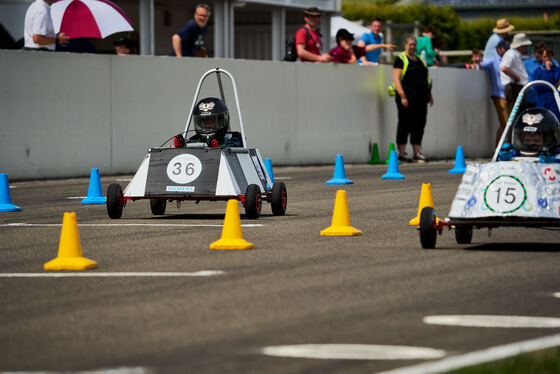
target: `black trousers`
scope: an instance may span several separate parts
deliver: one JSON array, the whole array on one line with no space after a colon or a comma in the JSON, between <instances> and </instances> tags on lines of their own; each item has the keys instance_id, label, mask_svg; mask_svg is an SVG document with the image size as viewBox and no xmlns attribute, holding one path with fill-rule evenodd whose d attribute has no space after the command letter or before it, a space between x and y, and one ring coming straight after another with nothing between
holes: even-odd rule
<instances>
[{"instance_id":1,"label":"black trousers","mask_svg":"<svg viewBox=\"0 0 560 374\"><path fill-rule=\"evenodd\" d=\"M409 135L410 137L410 143L421 145L427 118L427 103L425 100L409 99L409 107L407 108L402 105L400 98L397 94L396 96L396 100L398 112L397 137L396 136L397 144L407 144Z\"/></svg>"}]
</instances>

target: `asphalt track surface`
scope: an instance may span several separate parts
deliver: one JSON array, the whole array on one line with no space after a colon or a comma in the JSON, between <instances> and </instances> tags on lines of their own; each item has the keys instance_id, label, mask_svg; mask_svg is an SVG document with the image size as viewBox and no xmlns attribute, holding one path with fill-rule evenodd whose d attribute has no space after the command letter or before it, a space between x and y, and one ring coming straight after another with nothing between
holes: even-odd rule
<instances>
[{"instance_id":1,"label":"asphalt track surface","mask_svg":"<svg viewBox=\"0 0 560 374\"><path fill-rule=\"evenodd\" d=\"M475 231L472 245L457 245L452 231L443 231L434 250L421 250L418 232L407 223L416 214L422 183L431 183L436 211L441 218L447 215L461 176L447 174L453 163L400 165L405 180L381 180L387 169L384 165L346 165L346 176L354 181L354 185L328 186L324 182L332 177L334 167L275 168L275 177L288 185L288 207L286 216L272 217L269 204L265 204L261 218L255 221L241 217L242 224L262 224L243 228L243 237L256 247L249 251L209 251L209 244L220 238L226 202L184 202L180 210L169 204L165 216L152 216L147 200L128 203L120 220L110 220L103 205L82 206L78 197L87 194L89 178L12 183L10 191L13 202L24 209L20 213L0 213L0 273L44 273L42 265L57 256L63 212L76 212L83 255L99 263L98 268L87 272L117 273L192 272L211 270L224 272L206 277L171 277L138 275L125 277L0 278L0 371L78 371L117 368L142 368L141 372L162 373L371 373L417 364L424 360L352 360L275 357L262 354L262 347L301 344L368 344L424 347L444 350L450 356L560 332L560 328L487 328L427 325L422 320L427 315L474 314L560 317L560 299L552 296L560 291L558 231L518 228L497 228L489 238L486 229ZM346 189L352 225L364 232L358 237L322 237L319 232L330 225L337 189ZM116 181L126 186L128 176L102 176L103 190Z\"/></svg>"}]
</instances>

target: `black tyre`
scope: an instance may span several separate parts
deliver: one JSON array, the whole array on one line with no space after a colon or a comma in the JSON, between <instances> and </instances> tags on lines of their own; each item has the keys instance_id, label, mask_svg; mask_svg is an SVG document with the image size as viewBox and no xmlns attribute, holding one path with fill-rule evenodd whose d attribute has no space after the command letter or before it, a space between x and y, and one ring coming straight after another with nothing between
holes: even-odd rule
<instances>
[{"instance_id":1,"label":"black tyre","mask_svg":"<svg viewBox=\"0 0 560 374\"><path fill-rule=\"evenodd\" d=\"M244 203L246 217L250 219L258 219L260 215L262 205L261 192L259 186L255 184L250 184L247 188L245 196L245 205Z\"/></svg>"},{"instance_id":2,"label":"black tyre","mask_svg":"<svg viewBox=\"0 0 560 374\"><path fill-rule=\"evenodd\" d=\"M273 185L271 197L271 206L273 215L284 215L286 210L287 204L287 191L284 182L275 182Z\"/></svg>"},{"instance_id":3,"label":"black tyre","mask_svg":"<svg viewBox=\"0 0 560 374\"><path fill-rule=\"evenodd\" d=\"M456 226L455 229L455 236L457 243L462 244L470 244L472 240L473 231L473 227L471 226Z\"/></svg>"},{"instance_id":4,"label":"black tyre","mask_svg":"<svg viewBox=\"0 0 560 374\"><path fill-rule=\"evenodd\" d=\"M150 199L150 204L151 212L155 215L162 215L165 213L166 207L166 200L164 199Z\"/></svg>"},{"instance_id":5,"label":"black tyre","mask_svg":"<svg viewBox=\"0 0 560 374\"><path fill-rule=\"evenodd\" d=\"M106 204L108 215L111 219L119 219L122 215L124 204L124 200L122 188L119 184L112 184L108 186L107 195L107 200Z\"/></svg>"},{"instance_id":6,"label":"black tyre","mask_svg":"<svg viewBox=\"0 0 560 374\"><path fill-rule=\"evenodd\" d=\"M424 249L431 249L435 248L437 236L437 232L434 226L435 221L436 217L433 208L429 207L426 207L422 209L420 217L420 224L419 228L420 232L420 238L421 244Z\"/></svg>"}]
</instances>

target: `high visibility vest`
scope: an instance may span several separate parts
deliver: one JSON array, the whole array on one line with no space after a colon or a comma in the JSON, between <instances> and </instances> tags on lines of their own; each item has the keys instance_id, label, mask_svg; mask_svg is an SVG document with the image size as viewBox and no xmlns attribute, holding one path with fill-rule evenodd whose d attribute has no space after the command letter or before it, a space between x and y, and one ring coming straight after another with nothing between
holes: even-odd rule
<instances>
[{"instance_id":1,"label":"high visibility vest","mask_svg":"<svg viewBox=\"0 0 560 374\"><path fill-rule=\"evenodd\" d=\"M400 81L402 82L406 73L407 69L409 65L409 60L407 56L405 51L403 51L396 57L399 58L403 61L403 68L401 74ZM396 95L396 90L393 82L392 86L388 86L388 93L391 97ZM415 55L424 65L427 69L427 65L426 63L419 55ZM431 85L431 81L429 76L428 74L427 79L428 85Z\"/></svg>"}]
</instances>

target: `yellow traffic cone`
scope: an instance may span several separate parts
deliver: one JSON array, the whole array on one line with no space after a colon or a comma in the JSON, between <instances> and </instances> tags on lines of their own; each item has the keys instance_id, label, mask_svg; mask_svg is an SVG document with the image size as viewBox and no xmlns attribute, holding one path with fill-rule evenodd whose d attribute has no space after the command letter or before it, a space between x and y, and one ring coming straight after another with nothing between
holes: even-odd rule
<instances>
[{"instance_id":1,"label":"yellow traffic cone","mask_svg":"<svg viewBox=\"0 0 560 374\"><path fill-rule=\"evenodd\" d=\"M242 234L238 202L236 199L229 199L227 205L221 239L218 240L210 244L210 249L250 249L254 247L253 243L251 243L243 239Z\"/></svg>"},{"instance_id":2,"label":"yellow traffic cone","mask_svg":"<svg viewBox=\"0 0 560 374\"><path fill-rule=\"evenodd\" d=\"M44 264L44 270L79 270L92 269L97 267L97 262L83 257L80 242L77 224L76 213L74 212L64 212L63 222L59 244L58 257Z\"/></svg>"},{"instance_id":3,"label":"yellow traffic cone","mask_svg":"<svg viewBox=\"0 0 560 374\"><path fill-rule=\"evenodd\" d=\"M434 207L431 185L430 183L422 184L421 192L418 209L417 216L410 220L409 223L410 226L420 226L420 216L421 212L424 207Z\"/></svg>"},{"instance_id":4,"label":"yellow traffic cone","mask_svg":"<svg viewBox=\"0 0 560 374\"><path fill-rule=\"evenodd\" d=\"M338 190L336 196L335 204L332 219L331 226L330 226L319 233L323 236L355 236L362 235L361 231L351 226L348 204L345 190Z\"/></svg>"}]
</instances>

